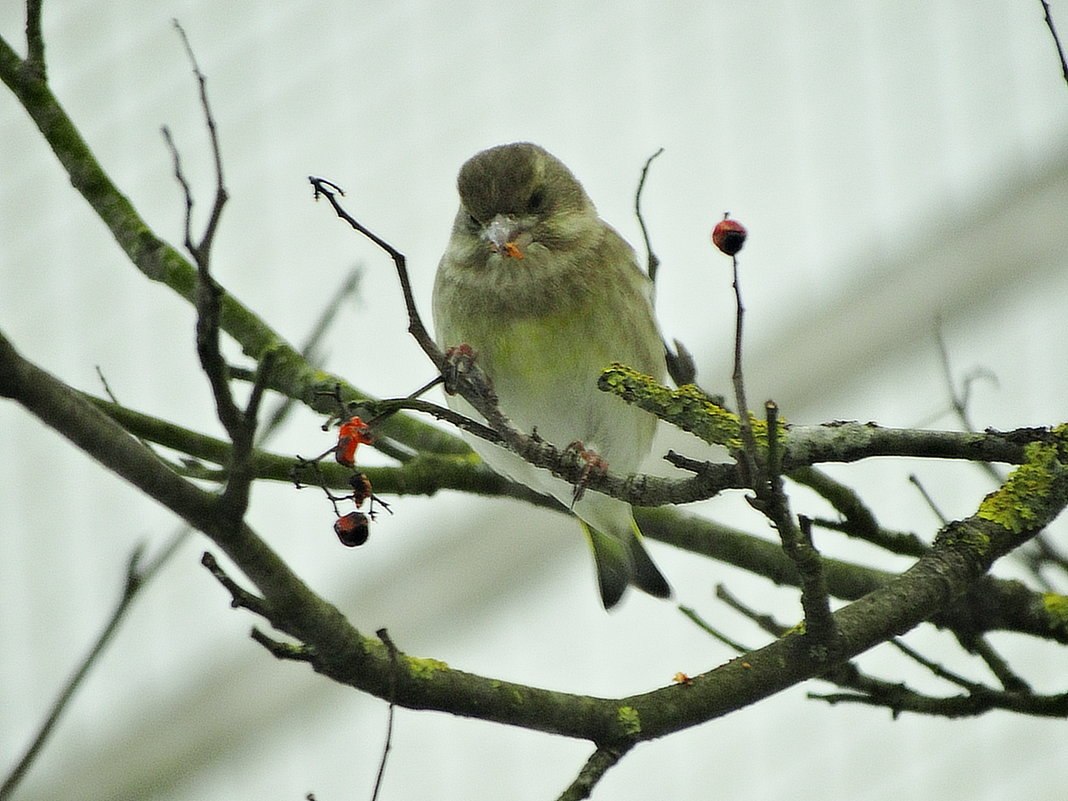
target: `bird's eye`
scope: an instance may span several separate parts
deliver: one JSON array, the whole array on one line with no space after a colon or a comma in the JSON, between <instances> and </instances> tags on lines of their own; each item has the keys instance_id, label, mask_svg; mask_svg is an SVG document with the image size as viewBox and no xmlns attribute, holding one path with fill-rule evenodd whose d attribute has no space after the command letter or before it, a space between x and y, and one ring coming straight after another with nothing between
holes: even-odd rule
<instances>
[{"instance_id":1,"label":"bird's eye","mask_svg":"<svg viewBox=\"0 0 1068 801\"><path fill-rule=\"evenodd\" d=\"M533 190L528 200L528 210L535 212L542 210L545 200L544 192L541 188Z\"/></svg>"},{"instance_id":2,"label":"bird's eye","mask_svg":"<svg viewBox=\"0 0 1068 801\"><path fill-rule=\"evenodd\" d=\"M470 226L476 229L481 227L481 222L473 215L469 215L468 220Z\"/></svg>"}]
</instances>

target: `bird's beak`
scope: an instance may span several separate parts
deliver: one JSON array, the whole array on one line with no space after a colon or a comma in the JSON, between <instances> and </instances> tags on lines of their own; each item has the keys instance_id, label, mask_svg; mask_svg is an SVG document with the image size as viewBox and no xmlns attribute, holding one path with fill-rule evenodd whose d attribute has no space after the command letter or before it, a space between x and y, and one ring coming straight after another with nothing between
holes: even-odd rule
<instances>
[{"instance_id":1,"label":"bird's beak","mask_svg":"<svg viewBox=\"0 0 1068 801\"><path fill-rule=\"evenodd\" d=\"M489 244L490 249L494 252L502 254L507 257L522 259L523 254L517 242L520 231L520 226L517 220L507 215L497 214L483 230L482 236Z\"/></svg>"}]
</instances>

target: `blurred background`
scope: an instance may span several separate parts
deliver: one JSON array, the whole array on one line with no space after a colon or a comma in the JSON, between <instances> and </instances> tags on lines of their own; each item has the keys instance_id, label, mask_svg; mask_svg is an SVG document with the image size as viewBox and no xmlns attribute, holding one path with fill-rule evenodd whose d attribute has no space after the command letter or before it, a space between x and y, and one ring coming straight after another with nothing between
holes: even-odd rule
<instances>
[{"instance_id":1,"label":"blurred background","mask_svg":"<svg viewBox=\"0 0 1068 801\"><path fill-rule=\"evenodd\" d=\"M209 83L230 193L213 259L216 278L290 340L300 343L346 273L359 267L361 283L326 340L323 365L375 395L402 396L432 377L429 365L410 337L392 263L312 200L309 173L341 184L351 213L407 254L419 302L428 316L432 277L455 211L455 171L475 151L507 141L534 140L569 164L609 222L640 246L633 204L641 166L657 148L642 206L662 267L657 306L664 331L694 351L705 387L728 390L734 319L728 260L708 244L710 228L728 210L751 232L741 256L749 401L775 398L790 421L873 420L885 425L957 428L937 339L943 337L956 384L973 374L969 410L976 427L1040 426L1065 421L1068 392L1068 92L1039 1L671 3L307 2L69 2L44 4L51 85L107 171L160 236L181 244L183 204L159 126L171 127L204 219L211 202L211 159L194 79L171 18L181 20ZM367 633L386 625L400 649L492 677L609 697L644 691L711 668L733 656L666 603L633 594L611 615L600 609L586 547L572 520L511 501L465 497L395 498L365 547L346 551L334 539L330 508L315 491L258 485L249 520L306 580ZM246 636L253 623L198 564L207 539L193 534L141 597L15 798L301 799L310 791L321 801L370 797L386 728L386 705L270 657ZM969 799L1061 799L1068 779L1063 723L998 713L956 722L806 699L830 688L813 681L728 717L637 748L604 778L593 798ZM196 363L190 306L135 271L78 194L16 100L4 92L0 115L0 326L24 355L77 387L100 393L98 366L121 402L196 429L222 434ZM0 773L15 761L117 600L128 555L139 542L155 554L179 527L175 518L93 463L14 404L0 405ZM587 743L402 708L381 798L553 799L569 784L592 749ZM914 473L947 517L968 516L993 484L975 465L873 459L832 471L858 488L886 526L932 536L939 523L908 479ZM796 593L654 542L650 549L684 603L751 647L768 638L713 598L716 582L788 624L800 617ZM991 639L1040 693L1064 691L1065 650L1002 634ZM942 694L956 694L884 645L859 660L872 673ZM311 454L331 446L316 417L298 410L270 446L277 452ZM691 511L770 537L774 533L736 496L695 504ZM978 681L987 673L928 626L905 641ZM827 553L895 570L908 565L823 532L816 543ZM20 4L0 4L0 32L24 54ZM826 514L819 501L798 492L795 512ZM1068 6L1052 5L1067 34ZM997 574L1022 574L1006 559ZM1063 545L1064 522L1050 532Z\"/></svg>"}]
</instances>

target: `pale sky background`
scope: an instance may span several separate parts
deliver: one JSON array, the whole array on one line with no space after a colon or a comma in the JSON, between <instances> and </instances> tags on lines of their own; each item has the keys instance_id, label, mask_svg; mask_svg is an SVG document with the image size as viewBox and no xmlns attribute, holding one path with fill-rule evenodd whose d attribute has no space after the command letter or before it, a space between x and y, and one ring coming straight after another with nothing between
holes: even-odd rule
<instances>
[{"instance_id":1,"label":"pale sky background","mask_svg":"<svg viewBox=\"0 0 1068 801\"><path fill-rule=\"evenodd\" d=\"M664 330L694 351L705 386L728 389L733 325L728 261L708 245L710 227L728 209L751 231L742 259L750 402L775 397L791 421L874 420L886 425L954 427L934 338L938 318L958 376L981 367L998 378L975 386L971 414L979 428L1061 423L1068 394L1068 93L1038 1L562 3L414 2L56 2L44 5L52 86L112 177L159 234L178 245L183 207L159 128L170 125L205 215L212 169L193 79L171 18L182 20L208 80L231 194L214 256L216 277L292 342L300 342L347 269L363 266L362 288L329 337L324 365L377 395L404 395L431 377L429 365L409 337L392 263L312 200L307 175L324 175L346 188L348 209L407 254L419 301L428 317L432 277L455 211L454 174L465 159L486 146L521 139L539 142L572 167L607 220L638 245L633 199L642 163L660 146L642 204L663 267L657 307ZM401 649L488 676L610 697L642 691L712 668L733 655L687 623L673 605L634 594L611 616L600 609L586 547L571 520L511 502L453 496L398 499L362 549L343 550L332 537L330 508L312 491L258 486L250 521L308 582L368 633L385 625ZM252 624L197 563L208 541L195 534L143 595L16 799L301 799L310 791L321 801L369 798L385 732L386 704L329 683L301 665L277 663L246 636ZM829 686L811 682L721 720L637 748L598 785L594 800L758 798L981 801L1061 799L1068 782L1065 724L998 713L956 722L806 700ZM98 392L97 365L124 404L217 434L208 387L196 368L190 307L139 275L74 190L16 100L0 97L0 327L25 355L75 386ZM177 522L10 403L0 406L0 773L12 763L115 603L129 550L142 541L155 553ZM589 744L437 714L400 710L382 798L555 799L591 752ZM885 525L931 536L938 524L907 479L914 471L948 517L967 516L991 487L974 466L882 459L833 471L860 488ZM715 582L788 623L800 616L795 593L653 542L649 547L683 602L751 646L767 639L712 597ZM1041 693L1065 690L1066 651L1013 636L992 637ZM314 415L297 413L271 449L308 455L330 446ZM873 674L953 695L884 646L860 659ZM949 666L985 681L984 668L926 626L906 640ZM701 503L693 511L769 536L768 528L736 495ZM887 567L906 567L822 533L823 550ZM0 5L0 32L24 52L19 3ZM795 512L822 513L822 505L800 493ZM1068 5L1052 4L1067 34ZM1064 522L1050 532L1066 548Z\"/></svg>"}]
</instances>

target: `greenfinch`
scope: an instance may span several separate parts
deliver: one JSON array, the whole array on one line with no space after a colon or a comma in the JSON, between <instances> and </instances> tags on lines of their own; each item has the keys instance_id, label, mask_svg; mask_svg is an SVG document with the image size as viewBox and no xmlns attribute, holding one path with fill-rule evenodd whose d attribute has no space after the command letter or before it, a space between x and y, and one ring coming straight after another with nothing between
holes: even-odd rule
<instances>
[{"instance_id":1,"label":"greenfinch","mask_svg":"<svg viewBox=\"0 0 1068 801\"><path fill-rule=\"evenodd\" d=\"M651 281L638 266L633 248L600 217L583 187L564 164L539 146L516 142L481 151L464 164L458 175L459 208L448 245L437 270L433 296L433 314L438 344L444 349L467 345L496 392L501 412L519 429L562 447L579 442L597 463L620 475L634 473L651 448L656 418L597 388L599 371L616 360L662 381L666 369L664 350L651 305ZM576 493L571 485L505 449L472 436L470 445L491 468L515 481L557 499L580 519L594 556L601 598L606 610L616 604L630 584L660 598L670 596L670 586L647 553L629 503L595 491ZM480 416L460 395L449 395L450 408L480 420Z\"/></svg>"}]
</instances>

